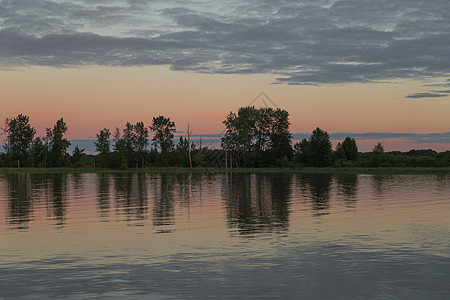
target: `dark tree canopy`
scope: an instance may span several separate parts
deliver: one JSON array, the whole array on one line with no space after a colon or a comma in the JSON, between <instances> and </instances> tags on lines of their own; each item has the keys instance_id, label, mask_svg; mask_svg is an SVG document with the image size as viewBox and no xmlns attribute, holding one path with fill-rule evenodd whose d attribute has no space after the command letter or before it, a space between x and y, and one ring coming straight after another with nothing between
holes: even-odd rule
<instances>
[{"instance_id":1,"label":"dark tree canopy","mask_svg":"<svg viewBox=\"0 0 450 300\"><path fill-rule=\"evenodd\" d=\"M29 117L21 114L15 118L6 119L4 131L6 153L0 151L0 167L77 167L98 166L119 169L133 168L151 166L232 168L239 167L303 167L307 166L318 167L332 166L337 167L450 167L450 150L439 153L433 150L412 150L408 152L393 151L385 152L383 145L379 142L373 147L372 152L359 153L355 139L350 137L337 144L336 151L332 152L330 138L327 132L319 128L314 129L309 139L304 139L291 146L292 135L289 131L289 113L284 110L272 108L257 108L250 106L239 108L237 112L230 112L223 122L227 130L221 141L222 149L205 147L200 137L200 143L197 147L190 139L190 130L188 125L188 139L180 137L175 149L174 142L175 123L165 116L154 117L151 125L147 128L142 121L135 124L127 122L122 130L117 127L113 135L106 127L100 131L94 144L98 155L86 154L77 146L70 156L68 152L69 140L65 137L68 128L62 117L53 127L47 128L45 137L35 137L36 132L29 122ZM153 144L158 148L147 149L149 130L154 131ZM114 142L110 140L112 134Z\"/></svg>"},{"instance_id":2,"label":"dark tree canopy","mask_svg":"<svg viewBox=\"0 0 450 300\"><path fill-rule=\"evenodd\" d=\"M355 161L359 158L359 154L355 139L350 137L346 137L342 144L342 149L344 156L344 157L346 160Z\"/></svg>"},{"instance_id":3,"label":"dark tree canopy","mask_svg":"<svg viewBox=\"0 0 450 300\"><path fill-rule=\"evenodd\" d=\"M297 157L300 163L304 163L311 166L320 167L331 166L332 162L332 147L330 139L328 133L318 127L313 131L309 140L304 139L300 142L294 145L295 152Z\"/></svg>"},{"instance_id":4,"label":"dark tree canopy","mask_svg":"<svg viewBox=\"0 0 450 300\"><path fill-rule=\"evenodd\" d=\"M46 138L47 145L49 149L48 167L59 167L67 165L69 160L67 150L71 143L69 141L65 136L68 129L67 125L61 117L52 128L46 128Z\"/></svg>"},{"instance_id":5,"label":"dark tree canopy","mask_svg":"<svg viewBox=\"0 0 450 300\"><path fill-rule=\"evenodd\" d=\"M154 131L153 144L160 149L162 153L166 153L170 151L174 148L173 138L174 138L175 127L175 123L168 118L161 116L153 117L153 122L149 127L150 131Z\"/></svg>"},{"instance_id":6,"label":"dark tree canopy","mask_svg":"<svg viewBox=\"0 0 450 300\"><path fill-rule=\"evenodd\" d=\"M268 164L270 159L272 161L286 157L290 157L292 153L291 140L292 136L289 130L289 113L285 110L269 108L256 108L252 106L240 108L237 113L230 112L223 122L226 128L226 132L221 141L222 148L227 151L231 152L238 161L240 166L259 166Z\"/></svg>"},{"instance_id":7,"label":"dark tree canopy","mask_svg":"<svg viewBox=\"0 0 450 300\"><path fill-rule=\"evenodd\" d=\"M324 166L330 166L332 161L332 147L331 142L329 136L327 132L317 127L312 133L310 140L310 147L312 163L315 166L323 167Z\"/></svg>"},{"instance_id":8,"label":"dark tree canopy","mask_svg":"<svg viewBox=\"0 0 450 300\"><path fill-rule=\"evenodd\" d=\"M108 165L109 158L110 152L110 138L111 134L109 129L105 128L102 130L97 134L96 135L97 139L94 143L97 152L99 152L99 155L98 155L101 166L102 167L107 167Z\"/></svg>"},{"instance_id":9,"label":"dark tree canopy","mask_svg":"<svg viewBox=\"0 0 450 300\"><path fill-rule=\"evenodd\" d=\"M12 155L14 160L19 161L21 165L26 160L28 156L28 152L31 147L36 131L29 123L29 117L25 115L20 114L15 118L10 119L6 119L4 131L6 135L6 142L4 147L7 153Z\"/></svg>"},{"instance_id":10,"label":"dark tree canopy","mask_svg":"<svg viewBox=\"0 0 450 300\"><path fill-rule=\"evenodd\" d=\"M145 126L143 122L137 122L134 126L134 131L133 148L136 153L137 159L136 159L138 164L141 164L141 167L144 167L145 161L145 153L148 143L148 130L146 126Z\"/></svg>"},{"instance_id":11,"label":"dark tree canopy","mask_svg":"<svg viewBox=\"0 0 450 300\"><path fill-rule=\"evenodd\" d=\"M384 148L381 142L379 142L373 147L372 152L374 154L383 154L385 152L384 149Z\"/></svg>"}]
</instances>

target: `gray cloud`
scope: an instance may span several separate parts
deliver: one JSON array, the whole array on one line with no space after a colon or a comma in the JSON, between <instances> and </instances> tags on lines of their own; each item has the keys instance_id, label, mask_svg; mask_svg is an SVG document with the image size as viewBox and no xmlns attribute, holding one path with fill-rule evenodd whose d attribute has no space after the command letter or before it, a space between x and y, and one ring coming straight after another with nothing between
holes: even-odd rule
<instances>
[{"instance_id":1,"label":"gray cloud","mask_svg":"<svg viewBox=\"0 0 450 300\"><path fill-rule=\"evenodd\" d=\"M421 98L432 98L443 97L447 97L448 95L449 94L435 93L417 93L410 95L406 96L406 98L416 98L414 99Z\"/></svg>"},{"instance_id":2,"label":"gray cloud","mask_svg":"<svg viewBox=\"0 0 450 300\"><path fill-rule=\"evenodd\" d=\"M3 68L20 66L41 65L60 67L91 65L134 66L166 64L175 70L188 70L205 73L239 74L270 73L277 75L277 82L296 85L359 82L373 82L412 78L428 78L448 76L450 68L450 2L446 0L435 0L432 5L426 0L331 0L311 1L231 0L226 2L201 0L195 1L156 0L150 1L131 0L101 1L75 0L70 2L53 0L2 0L0 4L0 64Z\"/></svg>"},{"instance_id":3,"label":"gray cloud","mask_svg":"<svg viewBox=\"0 0 450 300\"><path fill-rule=\"evenodd\" d=\"M433 90L434 93L450 93L450 90Z\"/></svg>"},{"instance_id":4,"label":"gray cloud","mask_svg":"<svg viewBox=\"0 0 450 300\"><path fill-rule=\"evenodd\" d=\"M418 144L438 143L442 143L446 144L450 143L450 132L438 133L429 133L425 134L411 133L395 133L375 132L359 133L343 132L338 133L330 133L330 140L343 140L347 137L352 137L356 140L379 140L396 139ZM308 138L312 135L309 133L293 133L293 139L298 140L305 138Z\"/></svg>"}]
</instances>

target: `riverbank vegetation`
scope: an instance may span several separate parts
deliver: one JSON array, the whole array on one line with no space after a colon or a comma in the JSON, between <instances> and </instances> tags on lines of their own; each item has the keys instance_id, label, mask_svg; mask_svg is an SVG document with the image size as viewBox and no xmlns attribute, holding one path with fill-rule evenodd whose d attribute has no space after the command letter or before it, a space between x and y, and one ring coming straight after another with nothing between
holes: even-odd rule
<instances>
[{"instance_id":1,"label":"riverbank vegetation","mask_svg":"<svg viewBox=\"0 0 450 300\"><path fill-rule=\"evenodd\" d=\"M29 117L21 114L14 118L6 119L4 130L4 152L0 154L0 172L10 172L19 167L22 171L57 170L64 172L71 170L98 172L116 170L121 171L141 169L147 171L161 170L176 171L208 169L220 171L227 170L283 170L287 169L308 171L321 170L348 172L352 169L360 173L371 173L382 168L387 172L412 172L410 168L415 168L415 173L436 170L446 171L450 166L450 151L438 153L433 150L413 150L406 152L393 151L385 152L382 143L376 143L371 152L359 153L355 138L347 137L333 149L328 133L320 128L316 128L309 138L293 143L288 112L282 109L265 108L241 107L237 112L230 112L224 121L225 133L220 141L220 148L191 142L189 129L186 137L181 136L176 142L174 136L176 125L170 118L162 116L154 117L148 127L142 121L135 124L126 123L123 129L116 128L112 131L108 128L104 128L97 134L94 143L97 155L88 154L77 146L70 154L68 150L70 143L66 136L68 127L63 118L59 119L54 126L47 128L45 136L36 136L36 131L30 123Z\"/></svg>"},{"instance_id":2,"label":"riverbank vegetation","mask_svg":"<svg viewBox=\"0 0 450 300\"><path fill-rule=\"evenodd\" d=\"M300 167L282 168L278 167L258 168L206 168L196 167L192 168L186 167L156 167L134 168L122 169L100 168L87 167L77 168L72 167L58 168L41 168L25 167L23 168L0 168L0 174L15 173L65 173L69 174L78 173L130 173L200 173L216 174L227 173L299 173L310 174L315 173L338 174L373 174L378 175L425 174L450 174L450 167L405 167L401 168L389 167L323 167L319 168L315 167Z\"/></svg>"}]
</instances>

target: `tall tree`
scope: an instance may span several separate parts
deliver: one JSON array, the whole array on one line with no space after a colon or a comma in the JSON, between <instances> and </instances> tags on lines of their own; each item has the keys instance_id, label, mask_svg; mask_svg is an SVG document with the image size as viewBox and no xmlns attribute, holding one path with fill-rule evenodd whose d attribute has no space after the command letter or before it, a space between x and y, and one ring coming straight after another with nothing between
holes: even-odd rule
<instances>
[{"instance_id":1,"label":"tall tree","mask_svg":"<svg viewBox=\"0 0 450 300\"><path fill-rule=\"evenodd\" d=\"M346 160L355 161L359 158L359 154L355 139L350 137L346 137L342 144L342 150L345 156L345 158Z\"/></svg>"},{"instance_id":2,"label":"tall tree","mask_svg":"<svg viewBox=\"0 0 450 300\"><path fill-rule=\"evenodd\" d=\"M346 158L346 156L341 142L338 142L336 146L334 158L337 160L345 160Z\"/></svg>"},{"instance_id":3,"label":"tall tree","mask_svg":"<svg viewBox=\"0 0 450 300\"><path fill-rule=\"evenodd\" d=\"M143 122L137 122L134 126L134 132L133 147L136 152L137 156L137 161L141 163L141 168L143 168L145 163L146 150L148 143L148 130L146 126L145 126Z\"/></svg>"},{"instance_id":4,"label":"tall tree","mask_svg":"<svg viewBox=\"0 0 450 300\"><path fill-rule=\"evenodd\" d=\"M330 166L332 161L332 146L329 137L328 133L317 127L312 133L309 142L309 149L311 152L311 165L319 167Z\"/></svg>"},{"instance_id":5,"label":"tall tree","mask_svg":"<svg viewBox=\"0 0 450 300\"><path fill-rule=\"evenodd\" d=\"M292 135L289 130L290 123L289 120L289 114L286 110L277 109L270 112L272 116L270 126L270 134L271 148L272 156L281 160L283 157L292 158L292 148L291 143Z\"/></svg>"},{"instance_id":6,"label":"tall tree","mask_svg":"<svg viewBox=\"0 0 450 300\"><path fill-rule=\"evenodd\" d=\"M25 115L20 114L15 118L10 119L8 118L6 119L4 131L6 134L6 142L4 147L7 153L12 155L13 159L18 162L18 166L23 165L28 156L30 147L31 147L36 131L29 123L29 117Z\"/></svg>"},{"instance_id":7,"label":"tall tree","mask_svg":"<svg viewBox=\"0 0 450 300\"><path fill-rule=\"evenodd\" d=\"M109 165L110 149L110 138L111 134L109 129L105 128L102 130L97 134L96 135L97 139L94 143L96 150L96 151L100 153L98 155L101 167L106 167Z\"/></svg>"},{"instance_id":8,"label":"tall tree","mask_svg":"<svg viewBox=\"0 0 450 300\"><path fill-rule=\"evenodd\" d=\"M67 165L70 161L69 156L67 150L71 143L68 139L64 137L68 129L67 125L61 117L56 123L53 128L46 128L46 137L45 139L49 148L49 152L48 167L61 167Z\"/></svg>"},{"instance_id":9,"label":"tall tree","mask_svg":"<svg viewBox=\"0 0 450 300\"><path fill-rule=\"evenodd\" d=\"M223 122L226 128L226 132L222 140L222 148L237 158L239 165L244 166L252 165L259 166L270 156L270 160L279 159L285 157L291 157L292 153L291 140L292 137L289 131L289 113L285 110L269 108L257 108L251 106L249 107L241 107L237 113L230 112Z\"/></svg>"},{"instance_id":10,"label":"tall tree","mask_svg":"<svg viewBox=\"0 0 450 300\"><path fill-rule=\"evenodd\" d=\"M36 167L46 167L47 165L48 151L48 147L47 146L40 137L37 137L34 141L30 151L30 162L31 166Z\"/></svg>"},{"instance_id":11,"label":"tall tree","mask_svg":"<svg viewBox=\"0 0 450 300\"><path fill-rule=\"evenodd\" d=\"M304 138L299 142L295 143L294 148L295 159L297 163L303 164L307 164L311 161L311 157L310 142L308 139Z\"/></svg>"},{"instance_id":12,"label":"tall tree","mask_svg":"<svg viewBox=\"0 0 450 300\"><path fill-rule=\"evenodd\" d=\"M174 146L173 138L174 138L175 127L175 123L168 118L161 116L153 117L152 123L149 127L150 131L154 131L153 143L156 147L160 149L160 165L165 166L169 164L169 153L173 150Z\"/></svg>"},{"instance_id":13,"label":"tall tree","mask_svg":"<svg viewBox=\"0 0 450 300\"><path fill-rule=\"evenodd\" d=\"M373 147L372 152L370 157L371 165L375 167L386 166L390 166L387 162L387 156L385 153L385 151L383 146L381 142L379 142Z\"/></svg>"},{"instance_id":14,"label":"tall tree","mask_svg":"<svg viewBox=\"0 0 450 300\"><path fill-rule=\"evenodd\" d=\"M168 118L166 118L163 116L159 116L157 117L153 117L152 125L149 126L149 129L154 132L153 142L155 146L161 150L161 153L166 153L172 150L174 146L173 140L174 136L175 128L175 123Z\"/></svg>"},{"instance_id":15,"label":"tall tree","mask_svg":"<svg viewBox=\"0 0 450 300\"><path fill-rule=\"evenodd\" d=\"M114 151L113 156L112 165L114 168L125 169L128 167L127 154L126 142L122 137L121 139L121 134L120 129L116 127L114 134L114 147L113 145Z\"/></svg>"},{"instance_id":16,"label":"tall tree","mask_svg":"<svg viewBox=\"0 0 450 300\"><path fill-rule=\"evenodd\" d=\"M123 130L123 134L121 138L123 140L123 144L126 156L127 164L128 162L128 167L134 167L135 165L135 152L133 148L133 146L135 142L134 125L128 122L127 122L124 129Z\"/></svg>"}]
</instances>

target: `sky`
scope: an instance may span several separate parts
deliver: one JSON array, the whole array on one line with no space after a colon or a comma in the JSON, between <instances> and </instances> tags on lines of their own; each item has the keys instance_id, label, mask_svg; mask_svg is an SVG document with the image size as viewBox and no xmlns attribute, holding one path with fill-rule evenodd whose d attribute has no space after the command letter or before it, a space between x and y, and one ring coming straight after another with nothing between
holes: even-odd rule
<instances>
[{"instance_id":1,"label":"sky","mask_svg":"<svg viewBox=\"0 0 450 300\"><path fill-rule=\"evenodd\" d=\"M0 0L0 121L22 114L28 115L40 136L62 116L69 126L68 137L72 139L92 139L103 128L123 128L126 122L150 124L153 117L163 115L175 121L178 132L186 131L188 123L197 135L220 134L224 129L222 121L229 112L252 103L263 106L264 101L290 112L291 130L297 137L309 134L317 127L327 130L336 141L347 134L356 137L360 150L369 151L377 141L382 141L386 150L434 149L438 151L450 151L450 0L278 0L196 0L192 1L156 0ZM255 100L261 92L267 95Z\"/></svg>"}]
</instances>

